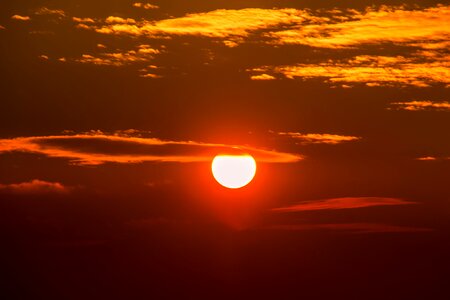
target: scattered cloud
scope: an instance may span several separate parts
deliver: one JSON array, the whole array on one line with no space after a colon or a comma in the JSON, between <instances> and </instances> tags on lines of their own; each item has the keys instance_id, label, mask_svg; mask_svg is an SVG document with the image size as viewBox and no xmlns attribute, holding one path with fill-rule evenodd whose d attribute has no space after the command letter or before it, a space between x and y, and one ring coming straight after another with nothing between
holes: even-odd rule
<instances>
[{"instance_id":1,"label":"scattered cloud","mask_svg":"<svg viewBox=\"0 0 450 300\"><path fill-rule=\"evenodd\" d=\"M49 60L49 57L46 55L40 55L39 58L43 60Z\"/></svg>"},{"instance_id":2,"label":"scattered cloud","mask_svg":"<svg viewBox=\"0 0 450 300\"><path fill-rule=\"evenodd\" d=\"M312 133L306 134L295 132L279 132L278 134L282 136L287 136L301 141L302 144L333 144L331 145L339 144L345 142L356 141L361 139L361 137L330 134L320 134Z\"/></svg>"},{"instance_id":3,"label":"scattered cloud","mask_svg":"<svg viewBox=\"0 0 450 300\"><path fill-rule=\"evenodd\" d=\"M272 80L276 79L275 77L267 74L261 74L259 75L255 75L251 76L251 80Z\"/></svg>"},{"instance_id":4,"label":"scattered cloud","mask_svg":"<svg viewBox=\"0 0 450 300\"><path fill-rule=\"evenodd\" d=\"M439 111L450 111L450 102L442 101L443 102L431 101L410 101L408 102L395 102L390 104L390 110L396 110L419 111L430 110Z\"/></svg>"},{"instance_id":5,"label":"scattered cloud","mask_svg":"<svg viewBox=\"0 0 450 300\"><path fill-rule=\"evenodd\" d=\"M0 192L4 192L23 195L48 194L66 194L72 189L58 182L49 182L35 179L28 182L19 183L13 184L0 184Z\"/></svg>"},{"instance_id":6,"label":"scattered cloud","mask_svg":"<svg viewBox=\"0 0 450 300\"><path fill-rule=\"evenodd\" d=\"M159 9L159 6L148 3L136 2L137 3L133 3L133 7L147 9L147 10L152 9Z\"/></svg>"},{"instance_id":7,"label":"scattered cloud","mask_svg":"<svg viewBox=\"0 0 450 300\"><path fill-rule=\"evenodd\" d=\"M18 14L14 15L10 18L12 19L15 20L24 21L28 21L32 19L28 16L26 16L16 15Z\"/></svg>"},{"instance_id":8,"label":"scattered cloud","mask_svg":"<svg viewBox=\"0 0 450 300\"><path fill-rule=\"evenodd\" d=\"M146 161L171 162L199 162L210 161L217 153L240 154L247 153L253 155L259 162L282 163L290 163L297 162L303 159L301 155L256 148L249 146L219 144L190 141L167 141L154 138L137 137L132 135L110 134L95 131L90 133L73 135L22 137L7 139L0 139L0 153L11 152L25 152L43 155L50 157L68 158L73 164L88 165L97 165L109 162L120 163L138 163Z\"/></svg>"},{"instance_id":9,"label":"scattered cloud","mask_svg":"<svg viewBox=\"0 0 450 300\"><path fill-rule=\"evenodd\" d=\"M397 57L385 56L361 55L348 60L330 60L326 62L314 64L301 64L278 66L265 66L249 70L247 71L281 74L290 79L300 78L303 79L322 79L333 84L352 84L360 83L370 86L406 86L427 87L433 84L443 84L450 87L450 56L433 57L429 58L395 56Z\"/></svg>"},{"instance_id":10,"label":"scattered cloud","mask_svg":"<svg viewBox=\"0 0 450 300\"><path fill-rule=\"evenodd\" d=\"M4 26L0 25L0 30L5 30L6 28Z\"/></svg>"},{"instance_id":11,"label":"scattered cloud","mask_svg":"<svg viewBox=\"0 0 450 300\"><path fill-rule=\"evenodd\" d=\"M414 202L408 202L401 199L395 198L373 197L346 197L342 198L335 198L322 200L312 201L307 201L303 202L293 205L285 207L277 208L272 209L272 211L281 212L295 212L306 211L325 210L348 209L360 208L377 206L381 206L404 205L417 204Z\"/></svg>"},{"instance_id":12,"label":"scattered cloud","mask_svg":"<svg viewBox=\"0 0 450 300\"><path fill-rule=\"evenodd\" d=\"M267 226L262 229L269 230L275 230L298 231L320 230L331 231L337 231L341 232L361 234L368 233L410 233L429 232L434 230L429 228L411 227L401 226L385 224L371 223L337 223L335 224L301 224L281 225L277 225Z\"/></svg>"}]
</instances>

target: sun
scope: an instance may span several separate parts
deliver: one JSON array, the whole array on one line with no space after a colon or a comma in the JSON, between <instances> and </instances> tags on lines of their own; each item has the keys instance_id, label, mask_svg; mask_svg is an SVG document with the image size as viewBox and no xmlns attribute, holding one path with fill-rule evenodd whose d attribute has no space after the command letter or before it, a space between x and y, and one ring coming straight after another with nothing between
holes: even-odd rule
<instances>
[{"instance_id":1,"label":"sun","mask_svg":"<svg viewBox=\"0 0 450 300\"><path fill-rule=\"evenodd\" d=\"M252 181L256 173L256 162L254 158L250 155L217 155L212 162L212 172L214 177L218 183L227 188L234 189L242 188L248 184Z\"/></svg>"}]
</instances>

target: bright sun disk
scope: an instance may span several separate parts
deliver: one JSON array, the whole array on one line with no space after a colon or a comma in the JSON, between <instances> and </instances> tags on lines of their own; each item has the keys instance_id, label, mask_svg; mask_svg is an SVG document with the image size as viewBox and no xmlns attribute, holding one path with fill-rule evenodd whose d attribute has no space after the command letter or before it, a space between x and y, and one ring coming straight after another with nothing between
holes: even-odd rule
<instances>
[{"instance_id":1,"label":"bright sun disk","mask_svg":"<svg viewBox=\"0 0 450 300\"><path fill-rule=\"evenodd\" d=\"M223 186L231 189L235 189L243 187L250 183L254 177L256 172L256 162L251 155L217 155L212 162L212 172L215 179Z\"/></svg>"}]
</instances>

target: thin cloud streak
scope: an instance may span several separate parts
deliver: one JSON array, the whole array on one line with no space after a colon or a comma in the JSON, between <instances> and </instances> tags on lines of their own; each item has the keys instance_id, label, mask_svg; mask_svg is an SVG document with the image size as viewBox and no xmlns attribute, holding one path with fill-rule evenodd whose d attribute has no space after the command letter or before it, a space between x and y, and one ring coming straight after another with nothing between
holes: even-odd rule
<instances>
[{"instance_id":1,"label":"thin cloud streak","mask_svg":"<svg viewBox=\"0 0 450 300\"><path fill-rule=\"evenodd\" d=\"M325 231L337 231L347 233L359 234L380 233L413 233L430 232L434 230L430 228L413 227L401 226L385 224L371 223L337 223L335 224L299 224L277 225L267 226L262 229L267 230L272 230L295 231L308 231L312 230Z\"/></svg>"},{"instance_id":2,"label":"thin cloud streak","mask_svg":"<svg viewBox=\"0 0 450 300\"><path fill-rule=\"evenodd\" d=\"M331 134L323 134L311 133L307 134L296 132L279 132L278 135L290 137L297 140L300 140L302 144L329 144L334 145L339 144L345 142L356 141L361 139L360 137L354 136L339 135Z\"/></svg>"},{"instance_id":3,"label":"thin cloud streak","mask_svg":"<svg viewBox=\"0 0 450 300\"><path fill-rule=\"evenodd\" d=\"M275 212L297 212L308 211L327 210L350 209L378 206L408 205L415 204L417 203L413 202L408 202L401 199L394 198L372 197L346 197L342 198L336 198L314 201L307 201L303 202L293 205L285 207L271 209Z\"/></svg>"},{"instance_id":4,"label":"thin cloud streak","mask_svg":"<svg viewBox=\"0 0 450 300\"><path fill-rule=\"evenodd\" d=\"M88 134L49 136L23 137L8 139L0 139L0 153L13 152L24 152L44 155L49 157L64 158L69 159L72 163L82 165L97 165L110 162L115 163L139 163L147 161L160 162L200 162L211 161L216 154L238 154L247 153L253 155L257 161L271 163L290 163L297 162L303 159L301 155L262 149L246 146L206 143L191 141L166 141L155 138L150 138L116 135L108 135L101 133Z\"/></svg>"}]
</instances>

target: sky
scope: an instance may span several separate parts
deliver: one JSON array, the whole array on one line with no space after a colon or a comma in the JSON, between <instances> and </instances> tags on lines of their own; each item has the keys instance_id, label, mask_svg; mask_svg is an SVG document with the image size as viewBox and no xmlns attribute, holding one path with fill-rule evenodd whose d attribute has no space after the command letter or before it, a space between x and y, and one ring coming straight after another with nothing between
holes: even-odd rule
<instances>
[{"instance_id":1,"label":"sky","mask_svg":"<svg viewBox=\"0 0 450 300\"><path fill-rule=\"evenodd\" d=\"M151 1L105 0L5 0L0 3L0 219L2 286L0 293L6 299L300 299L445 299L450 263L450 51L450 5L444 1L288 0ZM218 185L211 173L211 160L220 153L249 154L256 158L257 170L254 180L242 189L230 190Z\"/></svg>"}]
</instances>

